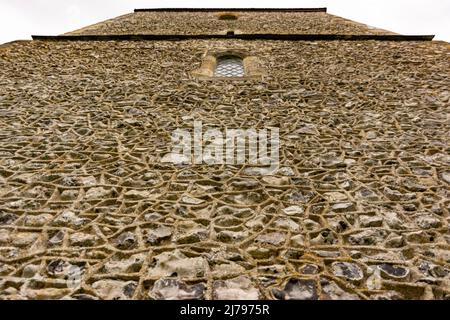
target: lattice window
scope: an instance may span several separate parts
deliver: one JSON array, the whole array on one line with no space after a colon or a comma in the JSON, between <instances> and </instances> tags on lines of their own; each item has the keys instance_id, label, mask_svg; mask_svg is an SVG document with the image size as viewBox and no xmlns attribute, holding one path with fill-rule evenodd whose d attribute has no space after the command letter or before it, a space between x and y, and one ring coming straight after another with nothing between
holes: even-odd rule
<instances>
[{"instance_id":1,"label":"lattice window","mask_svg":"<svg viewBox=\"0 0 450 320\"><path fill-rule=\"evenodd\" d=\"M215 72L215 76L220 77L244 77L245 73L243 61L240 57L234 56L223 56L218 58L217 64Z\"/></svg>"}]
</instances>

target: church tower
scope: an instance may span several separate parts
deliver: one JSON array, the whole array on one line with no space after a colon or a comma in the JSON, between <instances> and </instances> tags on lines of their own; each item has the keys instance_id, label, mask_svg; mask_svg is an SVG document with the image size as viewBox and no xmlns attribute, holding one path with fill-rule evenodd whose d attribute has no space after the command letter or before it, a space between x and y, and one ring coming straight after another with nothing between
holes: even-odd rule
<instances>
[{"instance_id":1,"label":"church tower","mask_svg":"<svg viewBox=\"0 0 450 320\"><path fill-rule=\"evenodd\" d=\"M450 64L448 43L435 41L428 35L401 35L328 14L325 8L291 9L226 9L139 9L134 12L59 36L35 35L32 41L12 42L0 48L0 299L446 299L450 299L449 276L450 238L449 229L450 179L449 132Z\"/></svg>"}]
</instances>

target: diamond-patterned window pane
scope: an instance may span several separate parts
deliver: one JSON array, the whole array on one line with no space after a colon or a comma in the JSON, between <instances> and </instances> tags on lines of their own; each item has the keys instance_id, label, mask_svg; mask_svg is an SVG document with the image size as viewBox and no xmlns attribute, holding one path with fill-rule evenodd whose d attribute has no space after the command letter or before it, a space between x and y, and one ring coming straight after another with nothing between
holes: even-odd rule
<instances>
[{"instance_id":1,"label":"diamond-patterned window pane","mask_svg":"<svg viewBox=\"0 0 450 320\"><path fill-rule=\"evenodd\" d=\"M217 66L215 72L215 76L220 77L243 77L245 72L242 59L236 56L223 56L218 59Z\"/></svg>"}]
</instances>

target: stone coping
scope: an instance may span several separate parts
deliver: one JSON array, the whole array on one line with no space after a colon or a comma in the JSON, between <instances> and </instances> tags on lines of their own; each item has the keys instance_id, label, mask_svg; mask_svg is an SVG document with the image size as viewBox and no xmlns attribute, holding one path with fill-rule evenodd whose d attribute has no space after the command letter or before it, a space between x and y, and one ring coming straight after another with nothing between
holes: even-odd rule
<instances>
[{"instance_id":1,"label":"stone coping","mask_svg":"<svg viewBox=\"0 0 450 320\"><path fill-rule=\"evenodd\" d=\"M159 34L118 34L116 35L62 35L56 36L36 35L32 35L33 40L50 41L119 41L142 40L180 40L203 39L228 39L255 40L278 40L301 41L332 41L336 40L345 41L363 41L367 40L386 41L432 41L435 35L375 35L377 34L369 35L356 34L354 35L332 34L234 34L230 35L212 34L197 34L181 35Z\"/></svg>"},{"instance_id":2,"label":"stone coping","mask_svg":"<svg viewBox=\"0 0 450 320\"><path fill-rule=\"evenodd\" d=\"M246 11L261 12L327 12L327 8L324 7L320 8L147 8L135 9L134 12L153 12L158 11L179 12L219 12L223 11L232 12Z\"/></svg>"}]
</instances>

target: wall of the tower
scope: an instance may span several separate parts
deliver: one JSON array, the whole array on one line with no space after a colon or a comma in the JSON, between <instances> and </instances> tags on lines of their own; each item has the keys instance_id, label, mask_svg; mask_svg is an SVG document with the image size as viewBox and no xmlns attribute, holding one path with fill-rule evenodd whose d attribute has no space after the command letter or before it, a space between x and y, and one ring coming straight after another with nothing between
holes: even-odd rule
<instances>
[{"instance_id":1,"label":"wall of the tower","mask_svg":"<svg viewBox=\"0 0 450 320\"><path fill-rule=\"evenodd\" d=\"M319 41L315 42L212 40L89 42L21 42L0 49L0 224L0 298L55 298L85 296L105 298L179 298L180 291L169 297L162 288L176 286L177 280L192 287L191 298L228 298L239 288L239 298L289 298L291 294L312 299L406 298L417 299L450 297L445 272L449 257L449 209L448 132L450 69L448 45L434 42ZM182 166L159 163L162 156L170 151L171 131L178 128L191 128L195 119L209 126L236 128L280 127L280 170L272 176L258 176L238 165ZM201 66L204 53L213 48L245 49L258 58L265 73L263 79L242 81L200 81L190 73ZM82 290L62 286L60 277L71 264L81 270ZM25 288L29 274L39 274L43 285ZM174 282L160 280L177 272ZM158 31L171 29L162 23Z\"/></svg>"},{"instance_id":2,"label":"wall of the tower","mask_svg":"<svg viewBox=\"0 0 450 320\"><path fill-rule=\"evenodd\" d=\"M157 11L155 12L136 12L87 27L68 34L225 34L229 30L233 30L237 33L254 34L287 34L291 33L320 34L392 34L387 31L374 28L322 12L231 12L238 20L221 20L220 16L228 12L171 12Z\"/></svg>"}]
</instances>

